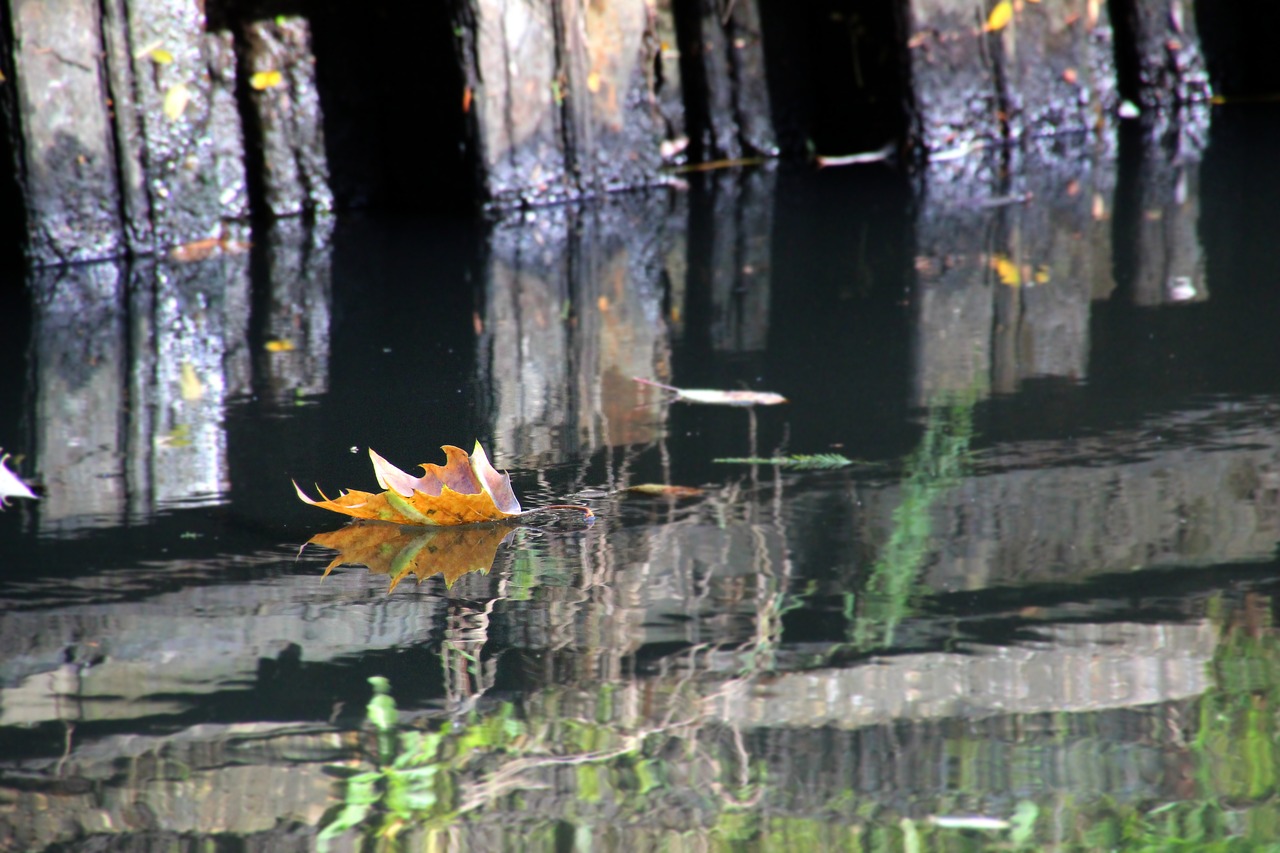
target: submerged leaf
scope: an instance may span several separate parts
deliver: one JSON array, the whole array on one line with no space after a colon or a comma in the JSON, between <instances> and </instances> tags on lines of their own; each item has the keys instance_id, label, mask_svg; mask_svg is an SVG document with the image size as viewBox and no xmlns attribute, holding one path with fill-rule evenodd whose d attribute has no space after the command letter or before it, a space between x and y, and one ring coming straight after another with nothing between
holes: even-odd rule
<instances>
[{"instance_id":1,"label":"submerged leaf","mask_svg":"<svg viewBox=\"0 0 1280 853\"><path fill-rule=\"evenodd\" d=\"M409 574L414 574L418 582L437 574L443 577L447 586L451 586L460 576L470 572L486 572L491 568L497 549L514 531L510 525L492 524L423 529L375 522L357 522L343 528L315 535L305 543L339 551L325 569L324 576L340 565L364 564L371 574L386 574L391 578L390 592Z\"/></svg>"},{"instance_id":2,"label":"submerged leaf","mask_svg":"<svg viewBox=\"0 0 1280 853\"><path fill-rule=\"evenodd\" d=\"M782 395L772 392L768 392L704 389L683 389L639 377L633 377L634 381L671 392L676 401L703 404L740 406L775 405L789 402Z\"/></svg>"}]
</instances>

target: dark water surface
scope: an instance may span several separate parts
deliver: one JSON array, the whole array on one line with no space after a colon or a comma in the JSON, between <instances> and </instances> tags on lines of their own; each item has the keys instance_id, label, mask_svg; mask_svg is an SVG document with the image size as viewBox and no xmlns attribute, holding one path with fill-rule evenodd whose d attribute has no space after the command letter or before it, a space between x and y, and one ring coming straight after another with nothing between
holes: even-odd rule
<instances>
[{"instance_id":1,"label":"dark water surface","mask_svg":"<svg viewBox=\"0 0 1280 853\"><path fill-rule=\"evenodd\" d=\"M0 297L0 444L41 499L15 500L0 517L0 850L307 850L315 847L444 850L789 850L1163 849L1178 843L1258 850L1280 838L1280 636L1275 627L1280 541L1280 171L1274 165L1275 115L1243 112L1217 115L1210 145L1169 154L1126 135L1116 159L1027 162L994 187L939 171L917 192L887 169L690 176L686 189L512 215L490 226L352 216L311 228L289 221L255 233L253 251L182 264L163 259L36 272ZM343 531L352 562L323 575L336 552L304 542L343 527L341 518L301 504L291 486L374 489L368 447L406 469L480 438L525 505L586 502L598 518L548 514L516 529ZM779 391L790 404L744 409L671 402L633 377L686 387ZM622 490L645 482L701 487L696 497L652 498ZM841 453L799 467L714 460Z\"/></svg>"}]
</instances>

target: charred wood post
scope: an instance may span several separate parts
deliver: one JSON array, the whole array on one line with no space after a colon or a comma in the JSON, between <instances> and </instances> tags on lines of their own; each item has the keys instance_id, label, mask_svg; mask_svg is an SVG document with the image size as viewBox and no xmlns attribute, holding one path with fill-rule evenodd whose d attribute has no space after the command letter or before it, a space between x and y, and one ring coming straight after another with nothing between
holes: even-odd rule
<instances>
[{"instance_id":1,"label":"charred wood post","mask_svg":"<svg viewBox=\"0 0 1280 853\"><path fill-rule=\"evenodd\" d=\"M654 92L655 18L647 2L585 3L567 0L458 0L454 13L464 85L460 103L471 118L471 137L477 149L482 193L487 201L501 205L560 201L611 190L653 183L658 177L662 131Z\"/></svg>"},{"instance_id":2,"label":"charred wood post","mask_svg":"<svg viewBox=\"0 0 1280 853\"><path fill-rule=\"evenodd\" d=\"M1170 111L1189 104L1207 102L1212 94L1197 27L1194 0L1113 0L1116 5L1117 28L1122 35L1120 60L1122 82L1143 110Z\"/></svg>"},{"instance_id":3,"label":"charred wood post","mask_svg":"<svg viewBox=\"0 0 1280 853\"><path fill-rule=\"evenodd\" d=\"M1006 0L910 0L905 35L911 84L910 121L912 142L931 158L959 156L980 146L1059 134L1104 131L1115 104L1111 28L1105 0L1064 0L1054 3L1025 3Z\"/></svg>"},{"instance_id":4,"label":"charred wood post","mask_svg":"<svg viewBox=\"0 0 1280 853\"><path fill-rule=\"evenodd\" d=\"M103 40L97 0L7 0L11 28L14 79L1 95L13 99L6 110L16 117L11 126L18 181L27 209L27 241L29 256L44 265L117 256L124 249L112 127L107 103L108 79L100 55Z\"/></svg>"},{"instance_id":5,"label":"charred wood post","mask_svg":"<svg viewBox=\"0 0 1280 853\"><path fill-rule=\"evenodd\" d=\"M755 155L774 156L777 150L766 80L761 22L756 0L690 0L676 5L683 82L695 96L689 99L689 134L695 148L695 155L704 160L733 159Z\"/></svg>"},{"instance_id":6,"label":"charred wood post","mask_svg":"<svg viewBox=\"0 0 1280 853\"><path fill-rule=\"evenodd\" d=\"M13 84L0 86L27 224L26 256L36 266L150 253L189 242L222 236L227 222L246 218L249 210L241 113L237 100L238 50L229 31L209 31L203 3L195 0L3 0L11 23L0 27L0 42L12 67ZM299 18L247 25L248 71L274 71L257 90L248 110L256 113L267 207L276 215L331 207L307 27Z\"/></svg>"},{"instance_id":7,"label":"charred wood post","mask_svg":"<svg viewBox=\"0 0 1280 853\"><path fill-rule=\"evenodd\" d=\"M279 16L273 19L250 21L243 26L246 48L244 60L246 66L258 147L255 152L260 158L260 178L265 206L274 216L288 216L306 212L328 212L333 206L322 127L322 117L315 79L315 60L310 47L310 26L304 18Z\"/></svg>"},{"instance_id":8,"label":"charred wood post","mask_svg":"<svg viewBox=\"0 0 1280 853\"><path fill-rule=\"evenodd\" d=\"M225 36L207 33L203 5L189 0L117 0L105 6L112 102L124 107L114 115L125 216L129 224L129 250L138 253L219 235L222 221L247 215L240 116L234 101L234 73Z\"/></svg>"}]
</instances>

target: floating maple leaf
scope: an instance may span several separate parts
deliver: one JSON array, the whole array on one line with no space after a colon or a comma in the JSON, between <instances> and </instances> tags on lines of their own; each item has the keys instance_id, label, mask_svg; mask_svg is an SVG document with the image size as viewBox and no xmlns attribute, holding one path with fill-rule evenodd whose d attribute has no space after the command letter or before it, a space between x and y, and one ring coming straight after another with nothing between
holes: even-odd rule
<instances>
[{"instance_id":1,"label":"floating maple leaf","mask_svg":"<svg viewBox=\"0 0 1280 853\"><path fill-rule=\"evenodd\" d=\"M549 509L572 509L584 512L587 519L594 516L589 507L574 505L554 505L526 512L522 510L511 486L509 475L501 474L493 468L480 444L476 442L474 451L470 455L456 446L442 446L448 460L445 466L423 462L424 476L415 477L397 468L370 448L369 453L379 485L384 491L378 494L356 490L344 491L331 500L321 492L319 500L312 499L294 483L299 498L308 504L358 518L412 525L445 526L499 521Z\"/></svg>"},{"instance_id":2,"label":"floating maple leaf","mask_svg":"<svg viewBox=\"0 0 1280 853\"><path fill-rule=\"evenodd\" d=\"M449 587L461 576L470 572L486 572L491 568L498 548L514 531L509 525L489 524L431 528L414 528L374 522L356 522L340 529L315 535L305 544L319 546L340 552L326 567L324 577L339 565L364 564L371 574L386 574L391 578L390 592L409 574L414 574L419 582L439 573Z\"/></svg>"}]
</instances>

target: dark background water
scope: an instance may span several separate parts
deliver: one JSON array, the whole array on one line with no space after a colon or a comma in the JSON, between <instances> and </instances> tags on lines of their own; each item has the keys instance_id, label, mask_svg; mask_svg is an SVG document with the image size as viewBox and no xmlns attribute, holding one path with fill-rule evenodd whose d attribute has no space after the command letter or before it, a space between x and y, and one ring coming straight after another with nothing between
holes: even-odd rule
<instances>
[{"instance_id":1,"label":"dark background water","mask_svg":"<svg viewBox=\"0 0 1280 853\"><path fill-rule=\"evenodd\" d=\"M258 228L252 252L184 265L161 260L33 272L0 296L0 445L43 496L0 513L0 845L12 850L218 841L229 849L305 849L344 790L321 767L361 760L369 676L386 676L410 729L478 732L506 712L521 734L474 759L438 758L464 813L443 831L439 806L410 815L409 847L439 837L463 849L595 843L604 849L659 848L690 832L708 844L851 846L850 837L957 850L983 839L1082 847L1192 839L1265 839L1277 813L1275 592L1280 515L1280 304L1274 236L1280 181L1270 150L1276 114L1239 108L1216 116L1209 149L1170 156L1135 132L1121 138L1118 156L1018 172L1002 189L1034 196L1016 205L937 173L911 180L887 168L689 176L687 188L510 215L489 223L350 215L309 228L297 222ZM291 483L372 489L366 447L407 469L480 438L527 507L567 500L591 503L599 518L545 517L496 548L490 571L399 584L357 565L320 577L333 553L301 544L342 522L296 500ZM669 403L631 381L633 375L687 387L779 391L788 405L750 410ZM715 458L839 452L867 464L816 471L714 463ZM649 481L703 487L700 498L657 501L619 491ZM980 815L1004 822L1030 813L1030 827L950 828L938 816ZM528 792L467 799L506 771Z\"/></svg>"}]
</instances>

